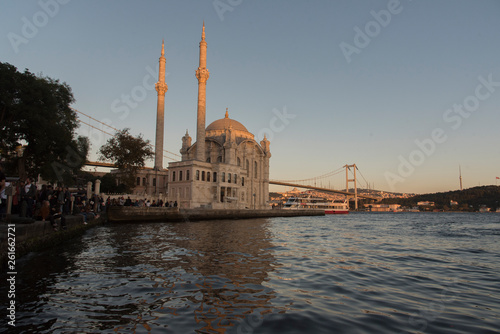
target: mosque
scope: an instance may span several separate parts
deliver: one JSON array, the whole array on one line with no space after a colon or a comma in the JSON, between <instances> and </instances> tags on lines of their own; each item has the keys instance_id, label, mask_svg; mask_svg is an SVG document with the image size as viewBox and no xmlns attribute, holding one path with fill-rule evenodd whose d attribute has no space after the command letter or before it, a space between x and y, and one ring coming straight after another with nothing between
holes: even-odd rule
<instances>
[{"instance_id":1,"label":"mosque","mask_svg":"<svg viewBox=\"0 0 500 334\"><path fill-rule=\"evenodd\" d=\"M229 117L227 108L224 117L213 122L205 128L206 112L206 84L209 77L209 72L206 66L207 60L207 43L205 39L205 25L203 24L201 40L199 44L199 66L195 73L198 83L196 142L192 144L192 139L187 131L182 138L182 145L180 151L182 157L180 161L168 163L168 174L163 166L164 110L165 93L168 89L165 79L165 70L164 43L159 61L159 79L155 86L158 94L157 105L157 120L155 154L155 165L153 171L168 182L160 183L166 186L167 200L176 201L181 208L246 209L269 209L269 162L271 155L269 142L265 137L259 144L243 124Z\"/></svg>"}]
</instances>

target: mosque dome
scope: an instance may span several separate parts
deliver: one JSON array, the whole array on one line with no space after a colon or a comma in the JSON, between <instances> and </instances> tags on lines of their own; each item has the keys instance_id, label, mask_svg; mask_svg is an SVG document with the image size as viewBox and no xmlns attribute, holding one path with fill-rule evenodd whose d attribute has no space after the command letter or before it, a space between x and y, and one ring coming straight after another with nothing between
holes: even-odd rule
<instances>
[{"instance_id":1,"label":"mosque dome","mask_svg":"<svg viewBox=\"0 0 500 334\"><path fill-rule=\"evenodd\" d=\"M245 132L249 132L244 125L237 121L229 118L227 108L225 118L216 120L209 125L206 129L206 132L219 131L224 131L229 128L231 127L233 130Z\"/></svg>"}]
</instances>

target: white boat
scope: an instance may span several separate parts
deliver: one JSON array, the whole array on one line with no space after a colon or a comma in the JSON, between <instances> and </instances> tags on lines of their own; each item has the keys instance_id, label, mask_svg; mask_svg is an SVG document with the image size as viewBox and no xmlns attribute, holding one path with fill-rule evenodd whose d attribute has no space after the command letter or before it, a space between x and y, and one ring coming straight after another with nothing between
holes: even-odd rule
<instances>
[{"instance_id":1,"label":"white boat","mask_svg":"<svg viewBox=\"0 0 500 334\"><path fill-rule=\"evenodd\" d=\"M345 214L349 213L349 209L348 200L330 200L325 198L317 197L312 197L311 194L302 194L295 197L290 197L285 204L283 209L288 210L299 210L297 209L305 210L309 209L314 210L324 209L325 214Z\"/></svg>"}]
</instances>

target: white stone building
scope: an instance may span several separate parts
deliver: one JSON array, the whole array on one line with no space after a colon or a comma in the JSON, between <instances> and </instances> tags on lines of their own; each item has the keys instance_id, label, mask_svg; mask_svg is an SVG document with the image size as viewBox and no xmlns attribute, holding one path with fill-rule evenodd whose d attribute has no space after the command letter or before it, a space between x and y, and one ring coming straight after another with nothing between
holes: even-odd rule
<instances>
[{"instance_id":1,"label":"white stone building","mask_svg":"<svg viewBox=\"0 0 500 334\"><path fill-rule=\"evenodd\" d=\"M206 46L204 25L200 45L200 63L196 75L198 82L197 140L194 144L188 133L182 138L181 161L169 163L168 188L168 200L177 202L180 208L197 208L202 207L218 209L224 208L228 209L232 208L269 209L269 160L271 156L269 146L269 141L265 138L258 144L251 133L239 122L229 118L227 108L225 117L215 121L205 128L206 93L205 95L206 82L209 77L209 72L206 67Z\"/></svg>"},{"instance_id":2,"label":"white stone building","mask_svg":"<svg viewBox=\"0 0 500 334\"><path fill-rule=\"evenodd\" d=\"M183 137L181 150L182 161L169 163L169 175L168 192L170 200L176 200L180 207L240 208L259 209L269 208L269 159L271 155L269 148L269 141L265 138L259 144L255 141L254 136L239 122L228 117L228 113L226 110L226 117L215 121L206 128L205 137L205 161L200 161L195 158L197 143L191 145L191 138L188 133Z\"/></svg>"}]
</instances>

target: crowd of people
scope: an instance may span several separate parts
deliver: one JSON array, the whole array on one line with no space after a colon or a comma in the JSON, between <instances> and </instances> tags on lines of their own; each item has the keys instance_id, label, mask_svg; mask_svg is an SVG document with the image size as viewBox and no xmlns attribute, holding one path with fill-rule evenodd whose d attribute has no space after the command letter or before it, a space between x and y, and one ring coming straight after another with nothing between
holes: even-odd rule
<instances>
[{"instance_id":1,"label":"crowd of people","mask_svg":"<svg viewBox=\"0 0 500 334\"><path fill-rule=\"evenodd\" d=\"M108 197L105 201L101 195L94 194L89 198L87 198L86 192L80 189L75 193L71 193L68 187L55 186L43 184L38 190L32 178L20 179L16 181L8 183L0 165L0 219L5 218L7 202L6 187L12 187L12 208L11 213L16 214L22 217L45 221L50 221L55 230L59 228L66 229L66 215L82 215L84 218L84 224L100 215L100 213L105 211L107 207L114 206L157 207L169 207L176 208L178 205L177 201L164 201L161 199L151 200L146 198L132 200L129 195L126 199L122 196L115 198ZM56 223L60 221L60 226Z\"/></svg>"},{"instance_id":2,"label":"crowd of people","mask_svg":"<svg viewBox=\"0 0 500 334\"><path fill-rule=\"evenodd\" d=\"M144 199L140 199L132 200L129 195L126 200L122 195L121 197L111 199L109 196L106 202L106 206L125 206L148 207L177 207L178 205L177 201L165 201L165 202L161 199L156 200Z\"/></svg>"},{"instance_id":3,"label":"crowd of people","mask_svg":"<svg viewBox=\"0 0 500 334\"><path fill-rule=\"evenodd\" d=\"M7 197L4 190L8 187L12 187L12 208L11 213L23 218L28 218L45 221L50 221L55 230L66 228L66 215L83 215L85 225L88 221L98 217L101 211L105 209L105 202L101 195L92 195L89 199L81 188L77 193L71 193L67 187L47 185L42 185L40 189L36 187L31 178L22 179L9 183L5 183L5 177L2 172L0 178L3 177L0 197L2 200L0 213L5 216Z\"/></svg>"}]
</instances>

